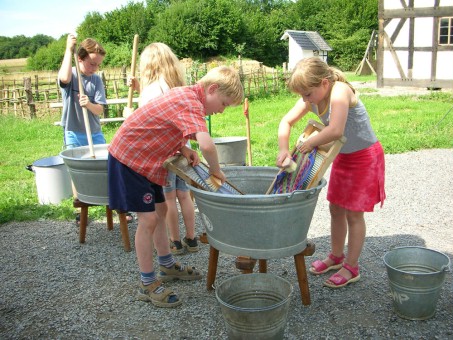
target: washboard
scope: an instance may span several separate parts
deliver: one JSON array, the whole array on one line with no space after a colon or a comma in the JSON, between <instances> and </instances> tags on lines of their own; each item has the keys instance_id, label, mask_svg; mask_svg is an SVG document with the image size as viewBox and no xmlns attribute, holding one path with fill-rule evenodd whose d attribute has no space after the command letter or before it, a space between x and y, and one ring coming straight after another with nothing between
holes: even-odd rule
<instances>
[{"instance_id":1,"label":"washboard","mask_svg":"<svg viewBox=\"0 0 453 340\"><path fill-rule=\"evenodd\" d=\"M292 160L296 163L297 167L294 172L286 172L285 169L280 170L267 192L267 194L274 193L284 193L291 192L295 190L304 190L312 188L318 185L324 175L344 144L346 140L344 136L327 144L319 146L309 153L305 154L300 153L298 147L308 139L319 133L326 126L313 120L309 120L308 124L298 139L296 145L292 151Z\"/></svg>"},{"instance_id":2,"label":"washboard","mask_svg":"<svg viewBox=\"0 0 453 340\"><path fill-rule=\"evenodd\" d=\"M163 164L164 168L174 173L182 179L188 184L196 188L207 191L223 194L242 195L243 193L241 192L230 183L227 181L218 188L213 188L209 181L210 174L209 173L209 166L201 161L198 166L189 166L187 159L181 155L176 155L166 160Z\"/></svg>"}]
</instances>

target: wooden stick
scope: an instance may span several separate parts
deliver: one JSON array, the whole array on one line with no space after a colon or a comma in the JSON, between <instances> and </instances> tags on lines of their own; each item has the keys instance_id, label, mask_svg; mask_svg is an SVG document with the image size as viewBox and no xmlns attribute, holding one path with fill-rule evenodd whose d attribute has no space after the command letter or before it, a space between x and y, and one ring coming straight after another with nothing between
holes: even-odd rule
<instances>
[{"instance_id":1,"label":"wooden stick","mask_svg":"<svg viewBox=\"0 0 453 340\"><path fill-rule=\"evenodd\" d=\"M91 130L89 122L88 112L86 108L87 107L82 107L84 122L85 127L87 135L87 139L89 147L90 155L92 158L96 158L94 152ZM74 52L74 57L77 74L79 90L80 95L84 95L85 94L81 77L80 67L79 65L77 52Z\"/></svg>"},{"instance_id":2,"label":"wooden stick","mask_svg":"<svg viewBox=\"0 0 453 340\"><path fill-rule=\"evenodd\" d=\"M135 77L136 64L137 50L138 46L139 36L137 33L134 37L133 46L133 50L131 64L131 75ZM128 103L126 107L124 108L123 113L123 117L126 117L133 113L132 107L133 93L133 86L129 87L128 96Z\"/></svg>"},{"instance_id":3,"label":"wooden stick","mask_svg":"<svg viewBox=\"0 0 453 340\"><path fill-rule=\"evenodd\" d=\"M252 162L251 143L250 128L249 111L248 98L245 98L244 103L244 114L246 118L246 123L247 141L247 145L248 161L248 165L251 166L252 166Z\"/></svg>"}]
</instances>

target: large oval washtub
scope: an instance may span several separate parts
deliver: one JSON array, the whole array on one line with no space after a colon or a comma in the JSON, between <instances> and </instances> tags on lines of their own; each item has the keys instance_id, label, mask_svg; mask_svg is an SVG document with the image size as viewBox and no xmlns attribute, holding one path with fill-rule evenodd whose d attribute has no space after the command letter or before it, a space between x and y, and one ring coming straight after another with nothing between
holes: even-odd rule
<instances>
[{"instance_id":1,"label":"large oval washtub","mask_svg":"<svg viewBox=\"0 0 453 340\"><path fill-rule=\"evenodd\" d=\"M218 250L225 253L238 256L249 256L256 259L280 258L295 255L303 251L307 245L307 235L321 189L327 184L324 178L317 187L307 190L295 191L288 194L278 194L268 195L264 194L278 172L278 168L270 167L253 167L237 166L222 168L230 182L240 190L245 195L228 195L205 191L189 186L192 191L203 222L205 226L209 244Z\"/></svg>"}]
</instances>

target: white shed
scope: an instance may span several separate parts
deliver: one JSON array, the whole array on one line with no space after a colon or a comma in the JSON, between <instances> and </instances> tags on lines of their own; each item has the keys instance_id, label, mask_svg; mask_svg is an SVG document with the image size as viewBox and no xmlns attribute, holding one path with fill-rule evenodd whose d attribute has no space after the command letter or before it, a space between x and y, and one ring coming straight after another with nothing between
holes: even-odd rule
<instances>
[{"instance_id":1,"label":"white shed","mask_svg":"<svg viewBox=\"0 0 453 340\"><path fill-rule=\"evenodd\" d=\"M377 58L377 87L392 86L406 86L440 88L453 88L453 0L379 0L379 28Z\"/></svg>"},{"instance_id":2,"label":"white shed","mask_svg":"<svg viewBox=\"0 0 453 340\"><path fill-rule=\"evenodd\" d=\"M284 34L282 35L281 40L289 39L289 49L288 70L292 70L298 61L302 59L314 56L318 56L327 62L327 52L333 50L327 43L319 34L318 32L311 31L307 31L285 30Z\"/></svg>"}]
</instances>

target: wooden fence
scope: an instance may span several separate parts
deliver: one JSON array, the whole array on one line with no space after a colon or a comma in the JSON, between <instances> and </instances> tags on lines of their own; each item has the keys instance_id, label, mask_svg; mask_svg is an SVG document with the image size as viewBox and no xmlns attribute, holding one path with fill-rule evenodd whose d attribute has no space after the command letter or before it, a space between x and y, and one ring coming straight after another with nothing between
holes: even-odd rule
<instances>
[{"instance_id":1,"label":"wooden fence","mask_svg":"<svg viewBox=\"0 0 453 340\"><path fill-rule=\"evenodd\" d=\"M0 114L4 115L13 114L17 117L28 118L37 118L54 114L61 111L61 95L57 78L57 71L44 76L35 75L11 80L0 78ZM239 64L235 66L240 74L244 89L245 97L251 97L277 93L285 89L288 73L284 68L279 69L264 67L261 62L250 65ZM104 82L107 98L114 103L106 106L104 117L120 116L125 105L128 89L126 84L127 74L126 66L120 69L111 69L99 72ZM195 64L186 69L187 84L193 84L206 74L207 70L216 65L200 64Z\"/></svg>"}]
</instances>

